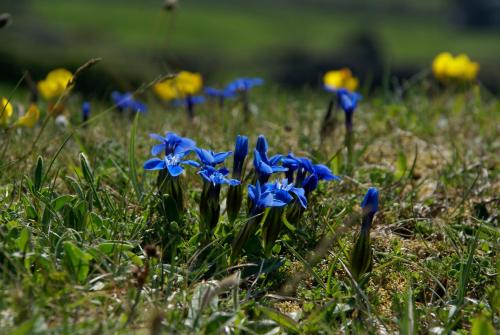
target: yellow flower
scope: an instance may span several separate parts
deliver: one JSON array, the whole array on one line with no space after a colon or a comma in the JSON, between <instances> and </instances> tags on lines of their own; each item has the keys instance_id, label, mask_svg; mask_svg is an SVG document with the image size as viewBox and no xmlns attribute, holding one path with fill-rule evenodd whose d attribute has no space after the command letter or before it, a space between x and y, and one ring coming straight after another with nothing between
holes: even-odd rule
<instances>
[{"instance_id":1,"label":"yellow flower","mask_svg":"<svg viewBox=\"0 0 500 335\"><path fill-rule=\"evenodd\" d=\"M33 103L32 103L28 109L28 110L25 115L19 118L15 125L23 127L33 128L39 119L40 115L40 112L37 106Z\"/></svg>"},{"instance_id":2,"label":"yellow flower","mask_svg":"<svg viewBox=\"0 0 500 335\"><path fill-rule=\"evenodd\" d=\"M453 56L448 52L442 52L435 57L433 61L432 68L434 76L438 79L441 80L445 79L447 77L448 69L447 71L448 66L453 60Z\"/></svg>"},{"instance_id":3,"label":"yellow flower","mask_svg":"<svg viewBox=\"0 0 500 335\"><path fill-rule=\"evenodd\" d=\"M13 107L11 103L6 98L2 98L1 100L0 109L0 125L3 126L7 126L8 121L11 117L13 113Z\"/></svg>"},{"instance_id":4,"label":"yellow flower","mask_svg":"<svg viewBox=\"0 0 500 335\"><path fill-rule=\"evenodd\" d=\"M324 84L326 87L332 90L336 90L342 88L346 89L350 91L354 91L358 88L359 80L353 76L351 70L347 68L341 68L343 69L330 71L325 74L323 78Z\"/></svg>"},{"instance_id":5,"label":"yellow flower","mask_svg":"<svg viewBox=\"0 0 500 335\"><path fill-rule=\"evenodd\" d=\"M467 81L471 81L475 79L477 75L479 68L479 64L475 62L472 62L468 56L464 54L459 54L455 59L453 63L454 69L458 79Z\"/></svg>"},{"instance_id":6,"label":"yellow flower","mask_svg":"<svg viewBox=\"0 0 500 335\"><path fill-rule=\"evenodd\" d=\"M170 80L165 80L167 81L160 82L155 84L153 88L154 91L161 99L166 100L171 100L176 98L178 94L177 93L177 89L172 84Z\"/></svg>"},{"instance_id":7,"label":"yellow flower","mask_svg":"<svg viewBox=\"0 0 500 335\"><path fill-rule=\"evenodd\" d=\"M470 60L470 59L467 55L463 54L453 57L449 52L444 52L436 56L432 65L433 75L439 80L443 82L450 81L473 81L477 76L479 69L479 64Z\"/></svg>"},{"instance_id":8,"label":"yellow flower","mask_svg":"<svg viewBox=\"0 0 500 335\"><path fill-rule=\"evenodd\" d=\"M155 84L153 88L156 94L161 98L165 100L169 100L183 98L189 95L193 95L200 91L202 87L203 83L201 74L197 73L193 73L188 71L182 71L174 78L165 80L165 81Z\"/></svg>"},{"instance_id":9,"label":"yellow flower","mask_svg":"<svg viewBox=\"0 0 500 335\"><path fill-rule=\"evenodd\" d=\"M63 68L59 68L52 71L48 73L47 77L43 80L38 82L38 90L44 99L49 100L49 101L57 98L62 95L73 76L71 72Z\"/></svg>"}]
</instances>

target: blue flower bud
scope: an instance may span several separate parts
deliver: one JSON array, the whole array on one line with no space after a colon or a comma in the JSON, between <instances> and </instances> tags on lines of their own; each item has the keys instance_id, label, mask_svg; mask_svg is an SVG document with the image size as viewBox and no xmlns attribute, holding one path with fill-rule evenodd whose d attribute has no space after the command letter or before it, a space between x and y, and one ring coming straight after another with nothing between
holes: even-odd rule
<instances>
[{"instance_id":1,"label":"blue flower bud","mask_svg":"<svg viewBox=\"0 0 500 335\"><path fill-rule=\"evenodd\" d=\"M361 230L356 239L351 255L351 272L355 279L360 279L362 275L370 271L372 264L372 255L370 235L370 230L373 218L378 209L379 202L378 195L378 190L375 188L370 188L367 192L362 202L361 206L363 211L362 224Z\"/></svg>"},{"instance_id":2,"label":"blue flower bud","mask_svg":"<svg viewBox=\"0 0 500 335\"><path fill-rule=\"evenodd\" d=\"M377 188L369 188L361 204L363 212L363 216L362 229L364 232L368 232L370 230L374 215L378 211L379 201L379 194Z\"/></svg>"},{"instance_id":3,"label":"blue flower bud","mask_svg":"<svg viewBox=\"0 0 500 335\"><path fill-rule=\"evenodd\" d=\"M258 151L261 156L267 156L268 148L268 144L266 139L264 135L259 135L259 137L258 137L255 149Z\"/></svg>"},{"instance_id":4,"label":"blue flower bud","mask_svg":"<svg viewBox=\"0 0 500 335\"><path fill-rule=\"evenodd\" d=\"M82 103L82 121L84 122L88 121L89 117L90 117L90 113L91 107L90 102L86 101Z\"/></svg>"},{"instance_id":5,"label":"blue flower bud","mask_svg":"<svg viewBox=\"0 0 500 335\"><path fill-rule=\"evenodd\" d=\"M243 168L245 159L248 153L248 137L244 136L238 135L236 140L234 153L233 170L233 178L237 179L241 179L242 177Z\"/></svg>"}]
</instances>

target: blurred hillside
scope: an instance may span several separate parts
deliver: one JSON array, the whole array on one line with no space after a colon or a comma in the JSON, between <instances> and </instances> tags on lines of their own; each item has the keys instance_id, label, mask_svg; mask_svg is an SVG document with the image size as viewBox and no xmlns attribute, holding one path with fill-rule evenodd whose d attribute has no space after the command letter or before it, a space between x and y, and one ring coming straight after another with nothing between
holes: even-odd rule
<instances>
[{"instance_id":1,"label":"blurred hillside","mask_svg":"<svg viewBox=\"0 0 500 335\"><path fill-rule=\"evenodd\" d=\"M183 68L201 71L212 81L222 81L234 75L259 75L293 87L317 83L322 72L328 69L346 65L374 84L379 84L387 70L399 77L407 77L428 66L435 55L444 50L456 53L464 52L481 63L480 77L489 87L498 91L500 84L500 50L499 1L434 0L410 1L385 0L381 1L273 0L232 1L228 0L180 0L174 11L164 11L162 0L2 0L0 11L9 12L13 15L13 23L0 31L0 60L1 82L16 82L24 69L29 69L35 78L40 78L47 70L59 66L74 68L91 57L103 57L104 61L83 82L83 89L109 88L111 84L127 89L171 70Z\"/></svg>"}]
</instances>

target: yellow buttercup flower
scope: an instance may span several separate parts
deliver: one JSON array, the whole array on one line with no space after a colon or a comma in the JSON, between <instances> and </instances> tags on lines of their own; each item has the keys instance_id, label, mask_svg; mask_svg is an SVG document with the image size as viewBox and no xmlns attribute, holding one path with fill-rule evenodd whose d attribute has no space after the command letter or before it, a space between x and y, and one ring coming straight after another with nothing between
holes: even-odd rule
<instances>
[{"instance_id":1,"label":"yellow buttercup flower","mask_svg":"<svg viewBox=\"0 0 500 335\"><path fill-rule=\"evenodd\" d=\"M9 100L5 97L1 99L0 110L0 125L5 127L7 124L13 113L13 108L12 104L8 101Z\"/></svg>"},{"instance_id":2,"label":"yellow buttercup flower","mask_svg":"<svg viewBox=\"0 0 500 335\"><path fill-rule=\"evenodd\" d=\"M73 77L73 74L69 71L63 68L59 68L49 72L45 79L38 82L37 88L40 93L45 100L53 100L59 97L66 89L68 84Z\"/></svg>"},{"instance_id":3,"label":"yellow buttercup flower","mask_svg":"<svg viewBox=\"0 0 500 335\"><path fill-rule=\"evenodd\" d=\"M343 88L351 91L355 91L359 84L358 78L354 77L350 69L346 68L341 68L343 69L330 71L326 73L323 78L323 81L326 88L331 90L335 90Z\"/></svg>"},{"instance_id":4,"label":"yellow buttercup flower","mask_svg":"<svg viewBox=\"0 0 500 335\"><path fill-rule=\"evenodd\" d=\"M165 80L165 81L155 84L153 88L156 94L161 98L165 100L169 100L183 98L189 95L193 95L200 91L202 87L203 83L201 74L197 73L193 73L188 71L182 71L174 78Z\"/></svg>"},{"instance_id":5,"label":"yellow buttercup flower","mask_svg":"<svg viewBox=\"0 0 500 335\"><path fill-rule=\"evenodd\" d=\"M28 110L25 115L19 118L15 125L23 127L33 128L39 119L40 117L40 112L37 106L33 103L32 103L28 109Z\"/></svg>"},{"instance_id":6,"label":"yellow buttercup flower","mask_svg":"<svg viewBox=\"0 0 500 335\"><path fill-rule=\"evenodd\" d=\"M433 61L432 68L434 76L439 80L443 82L452 81L473 81L477 76L479 69L479 64L470 60L468 56L464 54L461 54L455 57L446 51L437 55Z\"/></svg>"},{"instance_id":7,"label":"yellow buttercup flower","mask_svg":"<svg viewBox=\"0 0 500 335\"><path fill-rule=\"evenodd\" d=\"M447 76L447 70L448 64L450 64L453 60L453 56L448 52L442 52L435 57L432 66L432 68L434 75L437 79L442 80L446 78Z\"/></svg>"}]
</instances>

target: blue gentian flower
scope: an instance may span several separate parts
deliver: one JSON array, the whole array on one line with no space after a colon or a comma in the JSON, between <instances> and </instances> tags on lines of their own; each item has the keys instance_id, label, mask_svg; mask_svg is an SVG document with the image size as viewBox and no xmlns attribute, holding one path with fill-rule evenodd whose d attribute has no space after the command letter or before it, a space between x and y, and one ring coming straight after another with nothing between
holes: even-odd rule
<instances>
[{"instance_id":1,"label":"blue gentian flower","mask_svg":"<svg viewBox=\"0 0 500 335\"><path fill-rule=\"evenodd\" d=\"M168 132L165 137L157 134L150 134L150 137L157 140L161 142L161 144L154 145L151 151L151 155L155 156L163 152L167 155L172 154L177 154L187 150L193 150L195 147L195 141L185 137L178 136L176 133Z\"/></svg>"},{"instance_id":2,"label":"blue gentian flower","mask_svg":"<svg viewBox=\"0 0 500 335\"><path fill-rule=\"evenodd\" d=\"M199 167L200 165L199 163L192 160L183 160L184 157L190 153L190 151L184 151L177 153L171 153L167 155L162 159L158 158L153 158L145 162L143 166L145 170L162 170L167 169L169 173L172 177L176 177L180 175L184 170L183 165L189 165L195 167Z\"/></svg>"},{"instance_id":3,"label":"blue gentian flower","mask_svg":"<svg viewBox=\"0 0 500 335\"><path fill-rule=\"evenodd\" d=\"M362 98L362 97L359 93L355 92L351 92L345 89L338 89L336 93L337 95L338 100L341 107L346 113L352 113L356 108L358 103Z\"/></svg>"},{"instance_id":4,"label":"blue gentian flower","mask_svg":"<svg viewBox=\"0 0 500 335\"><path fill-rule=\"evenodd\" d=\"M318 182L322 180L330 181L335 180L340 180L340 178L334 175L328 167L322 164L314 164L311 171L309 171L310 175L306 177L302 183L302 187L303 187L307 196L313 191L317 188Z\"/></svg>"},{"instance_id":5,"label":"blue gentian flower","mask_svg":"<svg viewBox=\"0 0 500 335\"><path fill-rule=\"evenodd\" d=\"M113 91L111 95L112 99L118 110L123 111L129 110L135 112L139 112L143 113L147 111L146 105L134 99L133 94L126 92L127 93L122 93L118 91Z\"/></svg>"},{"instance_id":6,"label":"blue gentian flower","mask_svg":"<svg viewBox=\"0 0 500 335\"><path fill-rule=\"evenodd\" d=\"M222 108L226 99L230 99L236 96L236 92L227 89L227 88L223 89L219 89L208 87L206 88L205 89L205 94L211 97L218 99L220 107Z\"/></svg>"},{"instance_id":7,"label":"blue gentian flower","mask_svg":"<svg viewBox=\"0 0 500 335\"><path fill-rule=\"evenodd\" d=\"M89 119L90 115L90 113L91 107L90 102L86 101L82 103L82 121L85 122Z\"/></svg>"},{"instance_id":8,"label":"blue gentian flower","mask_svg":"<svg viewBox=\"0 0 500 335\"><path fill-rule=\"evenodd\" d=\"M225 168L217 169L211 166L207 165L202 168L198 173L205 181L214 185L218 185L227 184L231 186L236 186L240 184L240 180L225 178L230 172Z\"/></svg>"},{"instance_id":9,"label":"blue gentian flower","mask_svg":"<svg viewBox=\"0 0 500 335\"><path fill-rule=\"evenodd\" d=\"M281 207L285 206L294 198L286 196L282 199L278 197L275 197L275 195L270 189L266 188L262 188L259 181L257 181L256 185L248 185L248 196L252 204L251 215L255 215L257 214L266 208L273 207Z\"/></svg>"},{"instance_id":10,"label":"blue gentian flower","mask_svg":"<svg viewBox=\"0 0 500 335\"><path fill-rule=\"evenodd\" d=\"M278 164L282 158L282 155L278 155L272 156L269 160L266 155L262 156L256 148L254 151L254 166L257 176L258 180L263 183L267 182L270 176L274 173L279 172L284 172L288 169Z\"/></svg>"},{"instance_id":11,"label":"blue gentian flower","mask_svg":"<svg viewBox=\"0 0 500 335\"><path fill-rule=\"evenodd\" d=\"M332 173L330 169L326 166L322 164L314 164L313 167L313 173L318 176L318 180L324 180L328 181L335 180L340 180L340 178Z\"/></svg>"},{"instance_id":12,"label":"blue gentian flower","mask_svg":"<svg viewBox=\"0 0 500 335\"><path fill-rule=\"evenodd\" d=\"M256 86L262 85L264 81L260 78L239 78L227 85L226 90L227 90L231 92L243 92L247 91Z\"/></svg>"},{"instance_id":13,"label":"blue gentian flower","mask_svg":"<svg viewBox=\"0 0 500 335\"><path fill-rule=\"evenodd\" d=\"M300 203L303 208L307 208L307 200L305 196L305 192L303 188L299 188L295 187L293 183L289 183L287 179L283 178L282 180L276 181L273 183L267 183L264 187L266 191L270 191L275 197L275 198L279 199L288 204L293 200L292 193L296 196Z\"/></svg>"},{"instance_id":14,"label":"blue gentian flower","mask_svg":"<svg viewBox=\"0 0 500 335\"><path fill-rule=\"evenodd\" d=\"M277 164L282 160L283 156L278 154L268 158L268 145L267 141L263 135L259 135L254 152L254 167L256 171L258 179L262 184L266 182L269 178L272 173L280 172L284 172L288 170L287 168Z\"/></svg>"},{"instance_id":15,"label":"blue gentian flower","mask_svg":"<svg viewBox=\"0 0 500 335\"><path fill-rule=\"evenodd\" d=\"M199 158L203 165L208 166L215 166L215 165L223 163L227 157L231 155L232 153L231 151L225 152L221 152L217 153L210 150L200 149L202 148L196 148L195 150Z\"/></svg>"},{"instance_id":16,"label":"blue gentian flower","mask_svg":"<svg viewBox=\"0 0 500 335\"><path fill-rule=\"evenodd\" d=\"M283 164L281 164L289 170L285 173L286 177L290 183L294 182L294 174L297 170L295 181L296 185L301 185L304 180L308 174L314 173L314 166L311 160L307 158L303 157L295 157L291 152L287 156L282 159Z\"/></svg>"},{"instance_id":17,"label":"blue gentian flower","mask_svg":"<svg viewBox=\"0 0 500 335\"><path fill-rule=\"evenodd\" d=\"M352 132L353 122L353 113L355 110L359 101L362 99L362 96L356 92L351 92L345 89L337 89L337 95L338 101L341 107L345 113L345 125L348 133ZM348 150L352 150L349 147L352 143L348 143ZM346 142L347 144L347 137Z\"/></svg>"},{"instance_id":18,"label":"blue gentian flower","mask_svg":"<svg viewBox=\"0 0 500 335\"><path fill-rule=\"evenodd\" d=\"M243 167L245 159L248 153L248 137L244 136L238 135L236 139L234 154L233 167L233 172L232 174L234 178L240 179L242 175Z\"/></svg>"},{"instance_id":19,"label":"blue gentian flower","mask_svg":"<svg viewBox=\"0 0 500 335\"><path fill-rule=\"evenodd\" d=\"M206 101L204 96L193 96L189 95L182 99L176 99L171 102L174 107L178 107L185 106L189 108L193 108L194 105L201 104L205 102Z\"/></svg>"},{"instance_id":20,"label":"blue gentian flower","mask_svg":"<svg viewBox=\"0 0 500 335\"><path fill-rule=\"evenodd\" d=\"M236 94L236 92L232 90L226 89L228 88L222 89L218 89L210 87L208 87L204 89L205 93L205 94L211 97L220 98L224 99L233 98Z\"/></svg>"}]
</instances>

